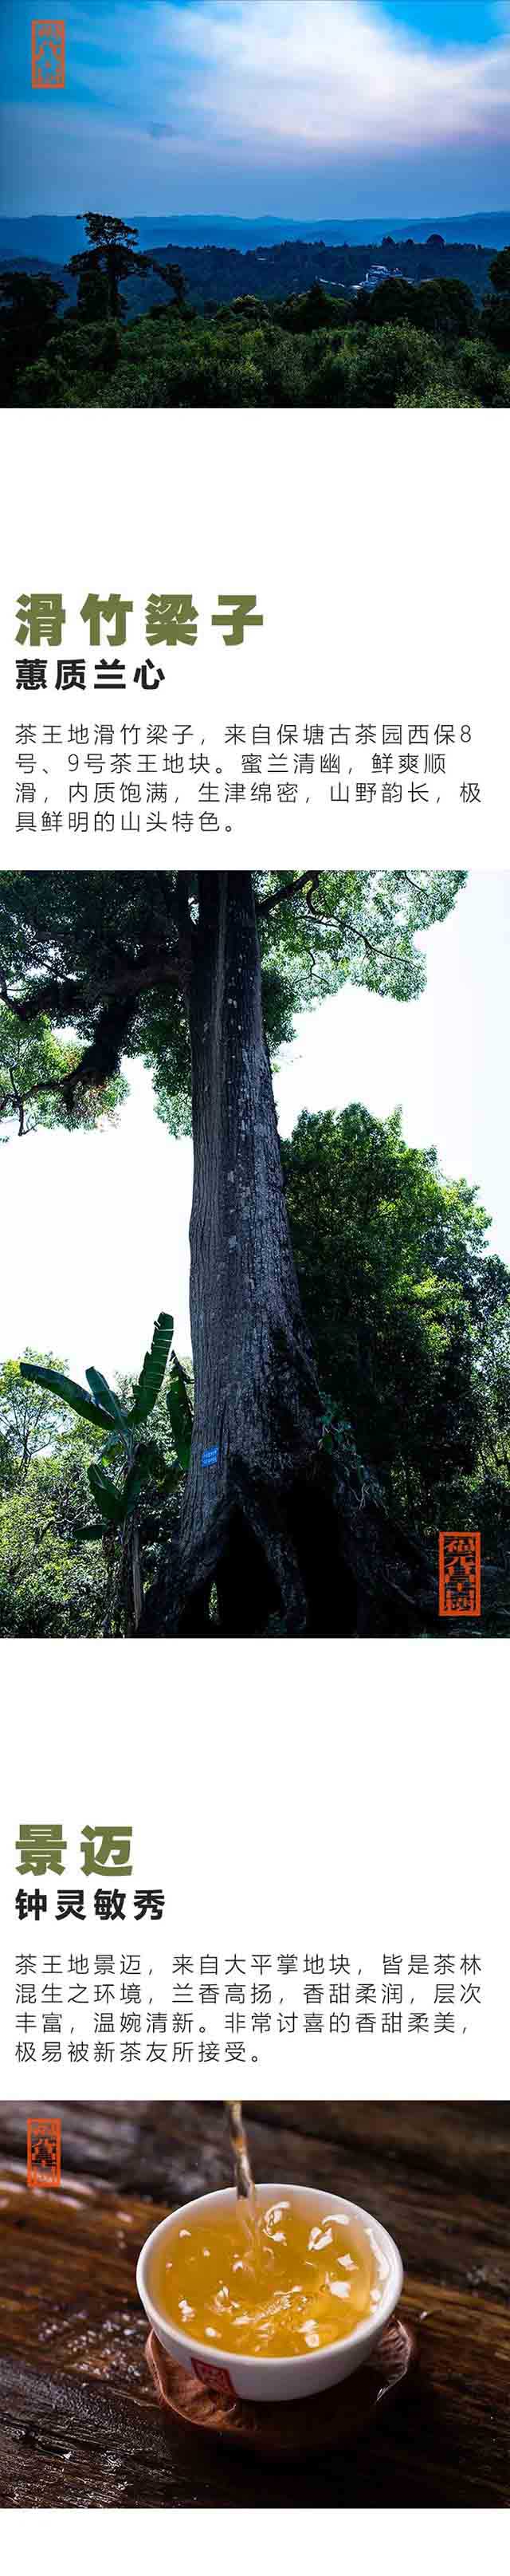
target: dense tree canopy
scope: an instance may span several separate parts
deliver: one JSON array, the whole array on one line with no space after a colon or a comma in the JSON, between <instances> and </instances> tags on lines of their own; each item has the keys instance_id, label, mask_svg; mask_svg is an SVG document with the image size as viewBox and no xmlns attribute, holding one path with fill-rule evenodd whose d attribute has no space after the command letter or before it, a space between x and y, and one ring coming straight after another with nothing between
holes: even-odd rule
<instances>
[{"instance_id":1,"label":"dense tree canopy","mask_svg":"<svg viewBox=\"0 0 510 2576\"><path fill-rule=\"evenodd\" d=\"M218 882L189 872L90 873L41 871L0 876L0 989L5 997L0 1032L2 1114L31 1120L85 1119L117 1102L121 1059L140 1054L153 1071L160 1108L176 1133L189 1119L191 1075L189 985L203 930L207 886ZM253 889L261 958L264 1025L272 1054L291 1035L296 1012L317 1003L348 980L404 1001L419 994L425 983L425 959L417 937L446 917L465 879L455 871L310 871L264 872L253 877Z\"/></svg>"},{"instance_id":2,"label":"dense tree canopy","mask_svg":"<svg viewBox=\"0 0 510 2576\"><path fill-rule=\"evenodd\" d=\"M406 1145L399 1112L382 1122L356 1103L340 1114L302 1115L291 1139L282 1146L284 1178L298 1278L323 1386L333 1405L332 1423L347 1421L360 1453L371 1462L394 1506L434 1541L439 1527L478 1524L480 1484L491 1479L490 1524L492 1529L497 1499L510 1550L510 1270L486 1249L490 1222L471 1184L443 1179L434 1149L423 1151ZM487 1494L483 1506L484 1546L487 1534Z\"/></svg>"},{"instance_id":3,"label":"dense tree canopy","mask_svg":"<svg viewBox=\"0 0 510 2576\"><path fill-rule=\"evenodd\" d=\"M0 1636L60 1637L132 1634L132 1604L126 1578L126 1521L108 1524L102 1504L104 1428L76 1415L65 1399L21 1374L25 1364L66 1380L66 1363L51 1354L26 1350L21 1359L7 1360L0 1368ZM151 1452L145 1442L143 1489L141 1478L137 1514L140 1559L145 1581L151 1580L156 1553L176 1522L184 1470L180 1471L167 1400L163 1389L151 1409ZM123 1479L121 1442L109 1465L109 1482L121 1498ZM133 1405L134 1381L124 1378L115 1381L119 1406Z\"/></svg>"},{"instance_id":4,"label":"dense tree canopy","mask_svg":"<svg viewBox=\"0 0 510 2576\"><path fill-rule=\"evenodd\" d=\"M18 400L19 390L26 372L31 370L43 356L55 328L59 305L63 300L64 289L49 276L29 274L17 269L4 270L0 278L0 359L2 386L2 403L9 407Z\"/></svg>"},{"instance_id":5,"label":"dense tree canopy","mask_svg":"<svg viewBox=\"0 0 510 2576\"><path fill-rule=\"evenodd\" d=\"M6 1360L0 1367L0 1449L2 1478L9 1488L23 1486L35 1458L51 1448L53 1439L61 1430L61 1410L49 1393L24 1381L21 1375L19 1360ZM35 1359L36 1353L26 1350L25 1359ZM57 1360L53 1366L62 1365Z\"/></svg>"},{"instance_id":6,"label":"dense tree canopy","mask_svg":"<svg viewBox=\"0 0 510 2576\"><path fill-rule=\"evenodd\" d=\"M62 1123L62 1087L81 1061L82 1049L78 1041L58 1038L44 1012L26 1024L12 1011L0 1003L0 1123L15 1121L20 1138L39 1125L52 1126ZM112 1118L125 1096L127 1088L125 1080L118 1071L100 1089L92 1083L80 1086L79 1093L67 1092L67 1120L82 1126L94 1126L99 1116Z\"/></svg>"},{"instance_id":7,"label":"dense tree canopy","mask_svg":"<svg viewBox=\"0 0 510 2576\"><path fill-rule=\"evenodd\" d=\"M109 1573L103 1552L97 1544L75 1545L74 1524L86 1508L87 1492L86 1466L80 1442L66 1443L60 1439L47 1454L35 1458L23 1486L9 1487L0 1465L0 1636L5 1637L56 1638L93 1637L102 1635L109 1591Z\"/></svg>"},{"instance_id":8,"label":"dense tree canopy","mask_svg":"<svg viewBox=\"0 0 510 2576\"><path fill-rule=\"evenodd\" d=\"M451 274L452 248L433 235L427 244L385 245L390 273L373 292L351 293L364 253L296 242L264 252L262 297L260 258L208 248L185 254L185 274L175 251L139 253L136 229L118 217L90 212L84 217L89 247L76 253L66 271L33 275L11 268L0 277L0 337L5 400L22 406L207 407L502 407L510 402L509 249L498 252L492 263L472 245L455 246L456 274ZM58 308L77 280L77 303ZM398 274L399 257L405 257L406 275ZM493 292L484 294L489 274Z\"/></svg>"},{"instance_id":9,"label":"dense tree canopy","mask_svg":"<svg viewBox=\"0 0 510 2576\"><path fill-rule=\"evenodd\" d=\"M137 229L122 219L89 211L83 217L89 249L76 253L68 264L70 274L78 278L78 304L82 305L84 316L105 313L112 319L119 318L125 309L120 290L121 282L133 274L143 274L148 266L145 257L136 250Z\"/></svg>"}]
</instances>

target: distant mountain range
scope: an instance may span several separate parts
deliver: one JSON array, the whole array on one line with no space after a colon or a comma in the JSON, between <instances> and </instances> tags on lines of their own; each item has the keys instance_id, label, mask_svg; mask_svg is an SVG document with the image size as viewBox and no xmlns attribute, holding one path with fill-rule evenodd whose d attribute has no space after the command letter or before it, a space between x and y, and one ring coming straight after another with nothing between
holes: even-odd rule
<instances>
[{"instance_id":1,"label":"distant mountain range","mask_svg":"<svg viewBox=\"0 0 510 2576\"><path fill-rule=\"evenodd\" d=\"M158 279L157 263L182 267L191 309L211 313L247 294L272 307L292 296L305 294L319 281L332 294L354 295L374 259L374 239L368 232L357 241L336 238L334 225L322 237L297 231L263 243L258 228L244 226L242 243L224 239L194 244L147 222L139 225L139 246L152 263L145 271L134 271L122 283L126 321L131 321L168 302L170 289ZM458 278L471 291L479 308L490 289L490 265L497 243L482 245L464 237L447 239L438 228L423 237L383 233L378 245L378 261L387 273L400 272L411 285L419 286L425 278ZM80 238L69 231L68 219L48 219L45 241L35 223L18 224L11 239L4 239L0 222L0 266L49 273L61 291L61 319L69 315L77 300L78 284L65 264ZM510 214L501 238L510 242Z\"/></svg>"},{"instance_id":2,"label":"distant mountain range","mask_svg":"<svg viewBox=\"0 0 510 2576\"><path fill-rule=\"evenodd\" d=\"M346 243L352 246L378 244L389 234L396 244L408 240L423 244L432 233L441 233L446 244L475 245L490 251L498 249L510 242L510 211L475 213L458 217L384 218L336 219L251 219L217 216L167 216L159 218L131 215L125 218L137 228L140 249L172 245L180 250L210 246L243 252L293 241L324 243L328 248ZM36 258L61 268L86 239L83 222L71 216L34 215L26 218L16 218L0 214L0 258Z\"/></svg>"}]
</instances>

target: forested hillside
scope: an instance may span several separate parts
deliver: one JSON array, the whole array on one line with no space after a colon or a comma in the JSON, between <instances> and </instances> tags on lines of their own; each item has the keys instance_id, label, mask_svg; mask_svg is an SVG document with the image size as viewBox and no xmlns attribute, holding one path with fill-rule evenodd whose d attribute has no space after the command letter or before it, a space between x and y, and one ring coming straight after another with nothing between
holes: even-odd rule
<instances>
[{"instance_id":1,"label":"forested hillside","mask_svg":"<svg viewBox=\"0 0 510 2576\"><path fill-rule=\"evenodd\" d=\"M456 278L469 287L478 306L490 286L490 265L496 250L466 241L453 242L433 233L426 242L385 236L378 245L372 241L337 244L324 239L289 239L273 244L254 244L245 250L223 243L183 244L170 238L165 245L149 243L142 255L148 262L147 274L132 275L125 284L126 310L130 319L149 310L155 294L150 266L172 264L181 268L189 300L200 312L230 302L247 293L263 297L266 303L285 301L288 296L305 293L320 279L333 294L340 288L350 294L376 262L417 285L430 278ZM64 260L48 260L36 253L3 257L0 251L0 264L35 275L48 274L71 306L77 301L77 283Z\"/></svg>"},{"instance_id":2,"label":"forested hillside","mask_svg":"<svg viewBox=\"0 0 510 2576\"><path fill-rule=\"evenodd\" d=\"M175 243L140 251L136 229L118 218L92 213L86 217L87 245L63 267L15 259L0 274L0 364L4 403L24 407L506 407L510 399L510 248L495 252L432 235L426 242L382 240L374 263L374 246L290 241L241 252L227 245L180 249Z\"/></svg>"}]
</instances>

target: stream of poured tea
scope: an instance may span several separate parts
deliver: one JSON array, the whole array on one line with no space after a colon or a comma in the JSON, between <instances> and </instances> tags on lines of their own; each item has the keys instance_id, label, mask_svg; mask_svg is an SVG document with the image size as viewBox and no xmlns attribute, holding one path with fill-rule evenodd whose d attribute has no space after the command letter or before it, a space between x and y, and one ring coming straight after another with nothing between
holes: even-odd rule
<instances>
[{"instance_id":1,"label":"stream of poured tea","mask_svg":"<svg viewBox=\"0 0 510 2576\"><path fill-rule=\"evenodd\" d=\"M241 2102L228 2102L227 2107L230 2139L232 2148L234 2165L234 2176L238 2197L248 2201L254 2200L254 2187Z\"/></svg>"}]
</instances>

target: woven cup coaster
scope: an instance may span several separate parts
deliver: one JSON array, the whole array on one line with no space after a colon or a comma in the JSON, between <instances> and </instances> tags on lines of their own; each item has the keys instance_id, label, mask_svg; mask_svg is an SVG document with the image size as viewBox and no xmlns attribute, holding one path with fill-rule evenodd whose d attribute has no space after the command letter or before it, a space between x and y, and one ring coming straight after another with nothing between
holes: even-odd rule
<instances>
[{"instance_id":1,"label":"woven cup coaster","mask_svg":"<svg viewBox=\"0 0 510 2576\"><path fill-rule=\"evenodd\" d=\"M399 2315L387 2325L367 2361L348 2379L312 2398L260 2404L238 2398L229 2383L228 2369L221 2374L223 2384L219 2387L176 2364L164 2350L152 2330L146 2344L146 2357L159 2402L171 2418L198 2438L215 2439L259 2452L276 2463L347 2448L369 2429L377 2411L378 2419L402 2392L416 2358L416 2337Z\"/></svg>"}]
</instances>

